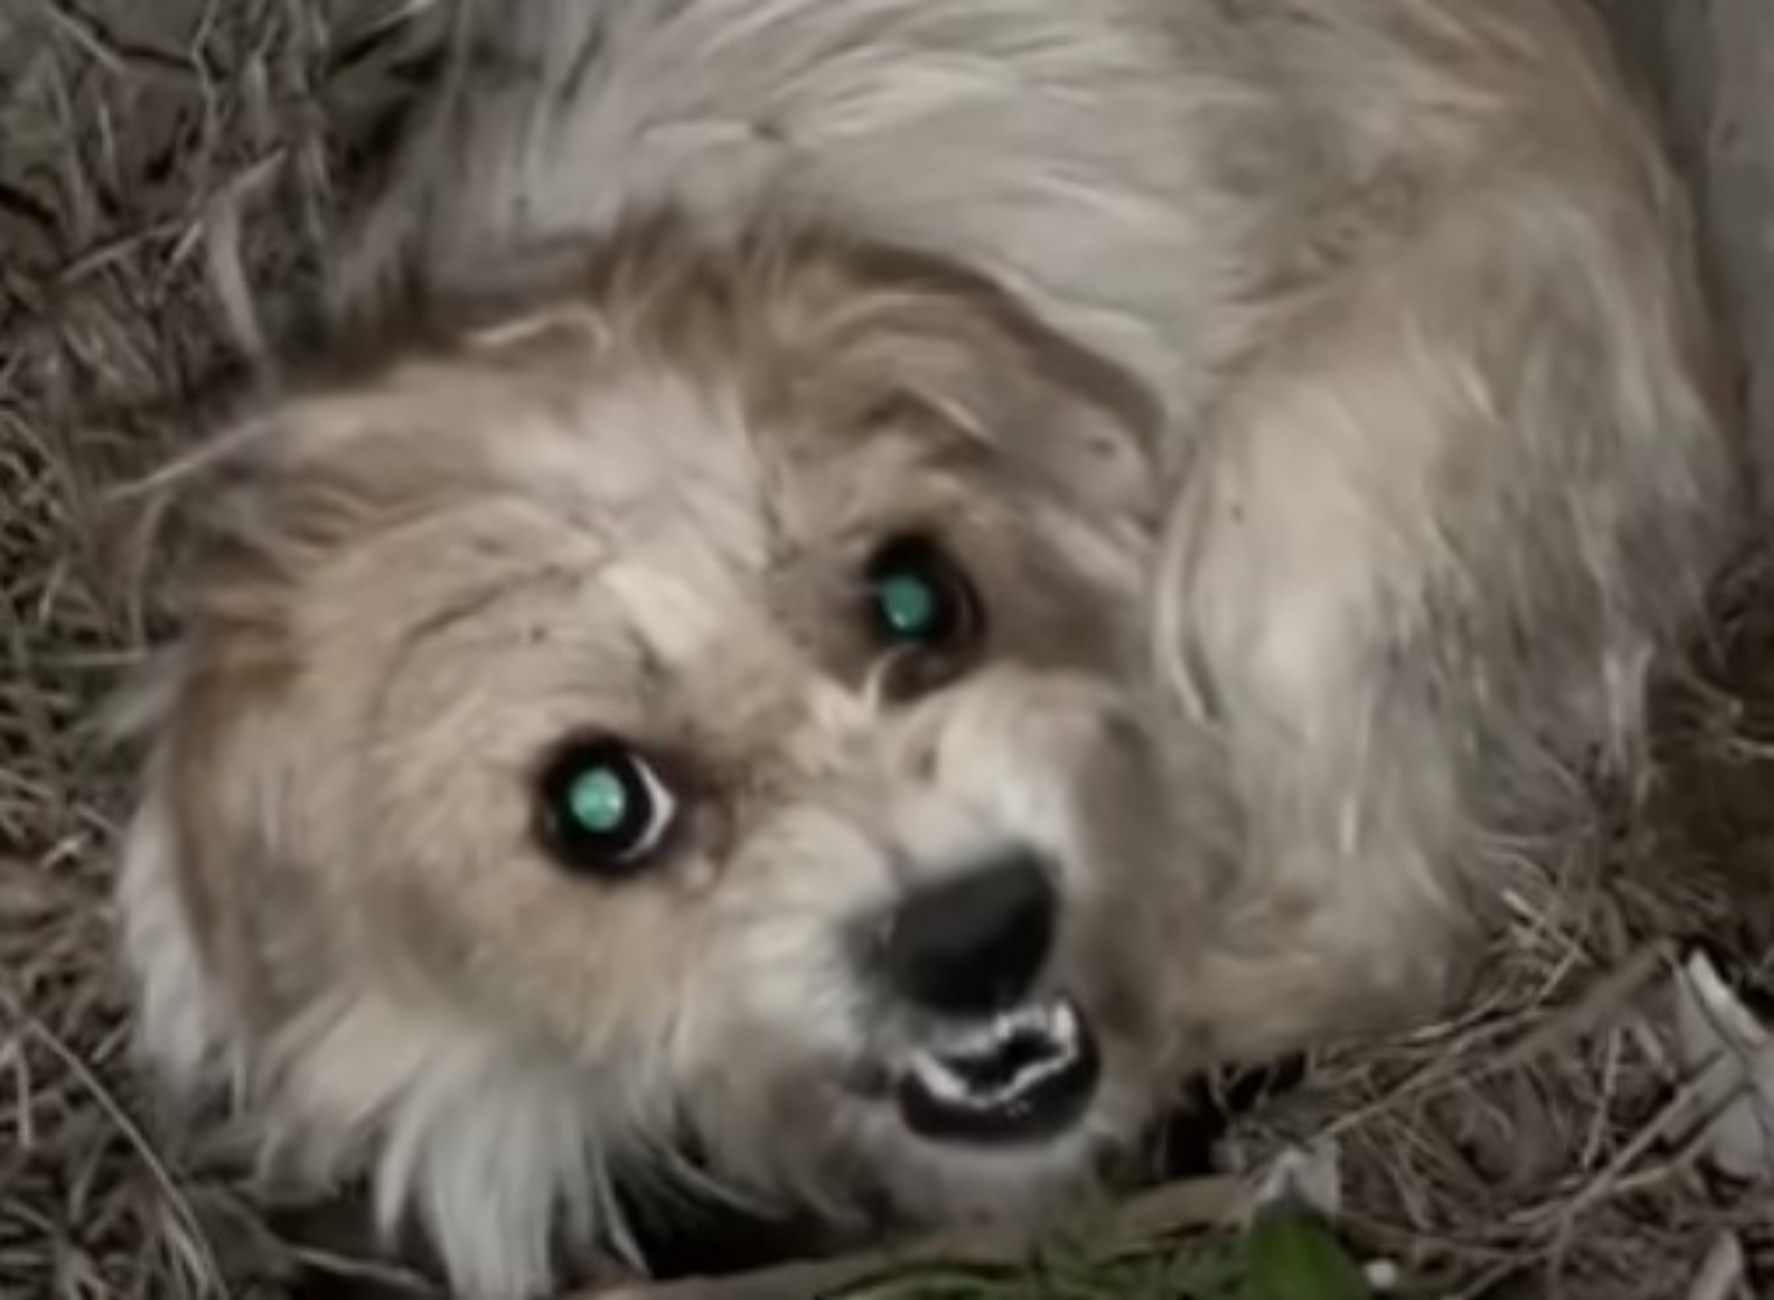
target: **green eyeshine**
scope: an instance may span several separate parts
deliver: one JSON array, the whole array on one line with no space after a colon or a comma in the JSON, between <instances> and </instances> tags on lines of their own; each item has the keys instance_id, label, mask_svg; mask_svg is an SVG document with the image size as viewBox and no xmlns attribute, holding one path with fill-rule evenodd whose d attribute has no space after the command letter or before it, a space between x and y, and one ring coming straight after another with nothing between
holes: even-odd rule
<instances>
[{"instance_id":1,"label":"green eyeshine","mask_svg":"<svg viewBox=\"0 0 1774 1300\"><path fill-rule=\"evenodd\" d=\"M938 593L930 582L921 576L909 573L895 573L882 576L874 585L875 602L883 623L897 637L907 640L918 640L929 636L939 624L940 603Z\"/></svg>"},{"instance_id":2,"label":"green eyeshine","mask_svg":"<svg viewBox=\"0 0 1774 1300\"><path fill-rule=\"evenodd\" d=\"M620 775L607 766L590 767L574 779L567 792L567 803L575 823L586 831L598 834L611 834L621 829L630 813L630 791Z\"/></svg>"}]
</instances>

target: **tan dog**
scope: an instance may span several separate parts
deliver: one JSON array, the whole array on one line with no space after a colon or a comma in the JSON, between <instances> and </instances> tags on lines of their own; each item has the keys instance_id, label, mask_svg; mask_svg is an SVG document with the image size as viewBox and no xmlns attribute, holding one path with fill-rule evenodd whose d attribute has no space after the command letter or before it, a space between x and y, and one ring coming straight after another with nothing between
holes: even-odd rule
<instances>
[{"instance_id":1,"label":"tan dog","mask_svg":"<svg viewBox=\"0 0 1774 1300\"><path fill-rule=\"evenodd\" d=\"M393 343L360 377L287 399L215 458L230 471L197 491L208 534L188 636L143 697L153 753L121 889L147 1044L181 1097L224 1088L265 1160L320 1185L367 1174L385 1222L421 1221L465 1296L517 1300L551 1285L558 1244L622 1246L613 1180L707 1178L741 1197L807 1206L835 1221L1033 1213L1063 1203L1140 1134L1187 1072L1433 1008L1451 988L1486 895L1487 845L1567 812L1583 764L1633 761L1647 661L1690 617L1737 524L1736 456L1719 426L1681 203L1582 10L1554 0L523 0L464 15L462 53L350 259L343 306Z\"/></svg>"}]
</instances>

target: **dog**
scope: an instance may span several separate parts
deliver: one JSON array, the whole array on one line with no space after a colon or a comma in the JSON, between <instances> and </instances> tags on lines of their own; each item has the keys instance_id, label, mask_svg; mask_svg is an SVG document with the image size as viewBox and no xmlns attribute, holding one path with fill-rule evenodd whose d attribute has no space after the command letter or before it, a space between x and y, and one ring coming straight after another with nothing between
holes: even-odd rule
<instances>
[{"instance_id":1,"label":"dog","mask_svg":"<svg viewBox=\"0 0 1774 1300\"><path fill-rule=\"evenodd\" d=\"M575 1259L626 1250L620 1188L699 1188L868 1233L971 1218L1040 1220L1102 1186L1191 1074L1433 1014L1465 985L1511 837L1563 824L1590 774L1638 770L1647 671L1687 633L1744 523L1744 486L1683 196L1588 10L1552 0L521 0L457 8L448 58L339 264L336 307L340 365L280 395L204 455L184 633L139 684L140 802L123 846L119 904L145 1048L170 1098L220 1098L262 1167L320 1190L363 1179L387 1228L421 1227L464 1297L543 1296Z\"/></svg>"}]
</instances>

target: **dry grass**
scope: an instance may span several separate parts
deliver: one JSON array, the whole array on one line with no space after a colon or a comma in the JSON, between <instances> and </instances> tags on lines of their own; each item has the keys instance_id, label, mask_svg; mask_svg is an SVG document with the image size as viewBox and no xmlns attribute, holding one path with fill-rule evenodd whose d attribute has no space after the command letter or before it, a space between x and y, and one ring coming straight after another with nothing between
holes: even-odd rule
<instances>
[{"instance_id":1,"label":"dry grass","mask_svg":"<svg viewBox=\"0 0 1774 1300\"><path fill-rule=\"evenodd\" d=\"M205 404L238 382L252 353L248 321L228 318L215 269L244 264L269 303L298 309L334 216L333 168L350 156L333 120L369 121L382 87L374 66L322 83L356 13L278 0L162 0L77 6L54 0L0 0L0 550L0 1293L9 1299L197 1296L253 1239L225 1187L181 1183L146 1141L135 1117L146 1113L129 1068L122 1003L109 959L108 859L123 789L94 736L98 707L119 672L148 642L159 611L143 591L119 490L192 435Z\"/></svg>"},{"instance_id":2,"label":"dry grass","mask_svg":"<svg viewBox=\"0 0 1774 1300\"><path fill-rule=\"evenodd\" d=\"M215 1294L287 1296L291 1258L229 1183L181 1171L144 1136L145 1103L128 1067L125 1019L109 956L108 863L123 787L92 734L99 703L118 673L150 640L162 616L117 490L191 437L216 397L250 376L264 340L297 328L353 159L372 144L398 78L393 54L370 39L384 0L0 0L0 989L0 1296L111 1300ZM1668 697L1668 779L1559 854L1518 845L1511 912L1477 1003L1459 1020L1401 1041L1331 1054L1302 1089L1241 1125L1237 1144L1255 1154L1287 1135L1334 1130L1344 1146L1351 1226L1420 1273L1434 1295L1558 1295L1626 1300L1680 1297L1717 1232L1740 1229L1752 1254L1774 1252L1774 1203L1711 1185L1671 1109L1681 1085L1656 999L1675 937L1701 932L1717 941L1745 983L1774 992L1764 933L1727 924L1750 907L1730 884L1766 868L1774 784L1774 622L1752 581L1729 598L1699 674Z\"/></svg>"}]
</instances>

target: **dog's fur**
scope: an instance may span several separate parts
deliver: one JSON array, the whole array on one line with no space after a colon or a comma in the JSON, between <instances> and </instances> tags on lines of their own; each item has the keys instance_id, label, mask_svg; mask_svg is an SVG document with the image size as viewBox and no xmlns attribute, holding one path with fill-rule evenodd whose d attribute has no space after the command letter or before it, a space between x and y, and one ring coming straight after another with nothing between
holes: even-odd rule
<instances>
[{"instance_id":1,"label":"dog's fur","mask_svg":"<svg viewBox=\"0 0 1774 1300\"><path fill-rule=\"evenodd\" d=\"M347 261L341 313L396 335L393 358L278 404L222 450L196 495L207 538L186 639L146 686L137 717L154 744L120 887L146 1042L179 1096L225 1087L266 1163L320 1186L367 1174L387 1222L422 1221L465 1296L516 1300L550 1285L558 1245L621 1247L612 1176L690 1176L671 1146L686 1131L722 1187L843 1219L1033 1213L1061 1201L1139 1133L1185 1074L1433 1008L1455 986L1498 838L1552 825L1581 798L1578 770L1635 762L1646 666L1692 615L1737 526L1739 486L1679 197L1582 8L1551 0L524 0L462 12L458 56ZM1046 985L1071 990L1103 1040L1104 1084L1080 1126L1043 1147L989 1153L920 1140L848 1080L921 1032L841 958L849 921L1005 841L1029 842L1058 867L1065 913ZM567 878L532 843L526 774L561 733L591 724L644 739L694 772L690 832L666 865L622 885ZM963 680L912 703L883 697L852 592L870 545L909 524L939 531L972 574L990 614L989 658ZM392 303L419 301L430 341L402 346Z\"/></svg>"}]
</instances>

